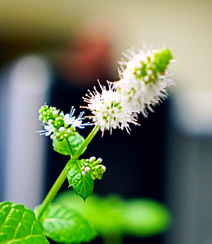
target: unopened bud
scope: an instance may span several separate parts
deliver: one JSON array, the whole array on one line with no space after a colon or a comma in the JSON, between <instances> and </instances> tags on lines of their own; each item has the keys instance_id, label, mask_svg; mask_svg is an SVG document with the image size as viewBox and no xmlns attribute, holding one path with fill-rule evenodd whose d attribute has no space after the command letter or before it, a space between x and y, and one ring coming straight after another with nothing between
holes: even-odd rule
<instances>
[{"instance_id":1,"label":"unopened bud","mask_svg":"<svg viewBox=\"0 0 212 244\"><path fill-rule=\"evenodd\" d=\"M100 163L103 161L101 160L103 159L99 158L96 160Z\"/></svg>"},{"instance_id":2,"label":"unopened bud","mask_svg":"<svg viewBox=\"0 0 212 244\"><path fill-rule=\"evenodd\" d=\"M152 73L152 70L148 70L147 73L149 75L153 74Z\"/></svg>"},{"instance_id":3,"label":"unopened bud","mask_svg":"<svg viewBox=\"0 0 212 244\"><path fill-rule=\"evenodd\" d=\"M62 132L66 129L64 127L60 127L59 130L61 132Z\"/></svg>"},{"instance_id":4,"label":"unopened bud","mask_svg":"<svg viewBox=\"0 0 212 244\"><path fill-rule=\"evenodd\" d=\"M102 168L105 172L106 171L106 167L103 165L102 164Z\"/></svg>"},{"instance_id":5,"label":"unopened bud","mask_svg":"<svg viewBox=\"0 0 212 244\"><path fill-rule=\"evenodd\" d=\"M94 157L90 157L89 161L91 164L94 160L95 161L96 158Z\"/></svg>"},{"instance_id":6,"label":"unopened bud","mask_svg":"<svg viewBox=\"0 0 212 244\"><path fill-rule=\"evenodd\" d=\"M85 172L89 172L90 171L90 167L85 167Z\"/></svg>"},{"instance_id":7,"label":"unopened bud","mask_svg":"<svg viewBox=\"0 0 212 244\"><path fill-rule=\"evenodd\" d=\"M149 76L145 76L144 79L147 83L149 80Z\"/></svg>"}]
</instances>

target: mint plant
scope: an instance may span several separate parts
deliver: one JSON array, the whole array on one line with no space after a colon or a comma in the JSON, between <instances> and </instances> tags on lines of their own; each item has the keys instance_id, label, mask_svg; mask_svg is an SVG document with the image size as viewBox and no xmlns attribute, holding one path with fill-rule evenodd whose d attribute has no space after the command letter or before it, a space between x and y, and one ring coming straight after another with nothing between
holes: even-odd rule
<instances>
[{"instance_id":1,"label":"mint plant","mask_svg":"<svg viewBox=\"0 0 212 244\"><path fill-rule=\"evenodd\" d=\"M100 130L103 137L105 131L109 130L111 135L113 129L118 129L125 130L130 133L130 124L139 125L137 121L138 115L148 116L148 110L153 112L153 107L167 97L166 87L174 84L168 72L168 65L174 60L170 49L164 47L158 50L153 50L144 45L137 55L132 48L124 54L128 61L122 59L119 63L119 80L114 82L108 81L106 86L101 85L98 80L101 93L94 86L94 91L88 90L83 99L88 105L81 107L90 110L91 115L86 117L92 122L85 122L84 112L81 112L77 118L75 115L75 108L71 107L70 113L66 114L59 109L45 104L39 109L39 119L45 129L38 131L41 135L50 136L52 143L53 149L57 152L64 155L69 155L70 159L65 166L63 170L45 198L42 204L35 208L34 212L22 205L8 202L4 202L0 204L0 243L7 244L16 244L23 243L27 244L40 243L49 243L47 237L59 243L73 243L88 242L94 238L97 234L93 226L77 212L66 205L59 203L52 203L64 181L67 179L74 192L85 201L92 193L94 188L94 182L96 179L101 180L106 170L106 166L102 164L102 159L93 157L92 154L90 158L83 158L83 154L89 144ZM94 126L86 139L80 134L80 130L86 126Z\"/></svg>"}]
</instances>

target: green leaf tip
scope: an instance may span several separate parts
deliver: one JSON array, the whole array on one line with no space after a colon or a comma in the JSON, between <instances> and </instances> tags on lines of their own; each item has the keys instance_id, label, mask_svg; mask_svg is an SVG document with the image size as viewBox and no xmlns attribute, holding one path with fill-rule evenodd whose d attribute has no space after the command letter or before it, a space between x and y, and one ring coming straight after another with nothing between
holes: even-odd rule
<instances>
[{"instance_id":1,"label":"green leaf tip","mask_svg":"<svg viewBox=\"0 0 212 244\"><path fill-rule=\"evenodd\" d=\"M15 204L7 201L0 203L0 243L3 244L49 244L49 243L44 234L39 222L36 220L35 215L33 211L20 204Z\"/></svg>"},{"instance_id":2,"label":"green leaf tip","mask_svg":"<svg viewBox=\"0 0 212 244\"><path fill-rule=\"evenodd\" d=\"M57 139L53 139L53 140L52 144L55 151L61 154L65 155L69 155L73 156L77 151L80 147L84 141L84 137L82 136L77 132L72 132L70 136L66 139L65 137L63 140L59 141ZM83 153L85 150L82 152Z\"/></svg>"},{"instance_id":3,"label":"green leaf tip","mask_svg":"<svg viewBox=\"0 0 212 244\"><path fill-rule=\"evenodd\" d=\"M96 232L94 228L75 210L71 210L71 209L64 205L58 204L51 204L47 209L43 217L41 222L45 235L51 239L57 242L67 244L75 243L88 242L96 237Z\"/></svg>"},{"instance_id":4,"label":"green leaf tip","mask_svg":"<svg viewBox=\"0 0 212 244\"><path fill-rule=\"evenodd\" d=\"M92 194L94 186L94 181L91 175L91 172L86 173L88 174L83 175L83 171L82 169L84 165L83 164L81 160L70 159L65 168L66 173L69 184L69 186L72 186L75 193L81 197L85 200L86 198Z\"/></svg>"}]
</instances>

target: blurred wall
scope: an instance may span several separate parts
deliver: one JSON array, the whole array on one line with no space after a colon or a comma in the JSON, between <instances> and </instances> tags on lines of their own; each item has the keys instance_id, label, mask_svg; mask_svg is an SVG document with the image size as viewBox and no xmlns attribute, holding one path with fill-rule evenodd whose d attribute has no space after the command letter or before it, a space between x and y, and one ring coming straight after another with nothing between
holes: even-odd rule
<instances>
[{"instance_id":1,"label":"blurred wall","mask_svg":"<svg viewBox=\"0 0 212 244\"><path fill-rule=\"evenodd\" d=\"M16 42L20 41L25 42L25 46L33 46L34 42L42 43L42 48L46 50L60 43L62 43L78 29L82 25L84 21L88 22L90 18L94 19L98 22L105 21L114 29L113 34L115 39L117 39L114 62L120 59L121 53L132 46L141 47L144 40L148 45L153 44L155 48L165 43L172 49L178 62L172 66L177 84L177 89L173 89L173 93L178 89L189 89L193 88L204 89L212 89L212 84L210 81L210 59L212 52L211 42L212 38L212 32L211 28L212 18L211 12L212 8L212 2L209 0L179 0L175 1L163 0L112 0L102 1L92 0L88 1L84 0L73 1L67 0L60 1L54 0L33 0L29 1L23 0L2 0L0 4L0 40L5 41ZM116 72L116 64L113 71Z\"/></svg>"}]
</instances>

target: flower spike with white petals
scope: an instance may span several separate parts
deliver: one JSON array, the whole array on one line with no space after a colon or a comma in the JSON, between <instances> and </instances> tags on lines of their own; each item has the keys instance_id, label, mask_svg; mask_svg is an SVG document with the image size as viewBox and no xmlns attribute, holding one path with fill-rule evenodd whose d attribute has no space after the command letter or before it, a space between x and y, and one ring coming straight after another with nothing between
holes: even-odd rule
<instances>
[{"instance_id":1,"label":"flower spike with white petals","mask_svg":"<svg viewBox=\"0 0 212 244\"><path fill-rule=\"evenodd\" d=\"M101 94L94 86L94 91L92 92L88 90L89 93L84 96L83 100L89 104L85 107L94 115L88 116L92 120L94 125L99 125L103 135L105 130L109 130L111 134L113 129L118 128L122 130L125 128L128 134L130 130L129 123L132 123L138 125L137 120L133 117L131 113L128 113L125 109L124 103L122 101L122 96L113 87L112 83L108 81L108 89L104 86L98 81L99 85L101 89Z\"/></svg>"},{"instance_id":2,"label":"flower spike with white petals","mask_svg":"<svg viewBox=\"0 0 212 244\"><path fill-rule=\"evenodd\" d=\"M128 103L128 111L132 111L138 113L143 113L144 116L147 116L146 108L152 111L152 107L159 103L167 97L167 93L166 88L174 84L173 80L169 78L170 75L167 70L169 64L173 59L172 53L169 48L164 47L158 50L152 50L152 48L148 49L148 47L144 44L143 48L137 55L133 48L127 51L127 54L123 54L129 60L125 61L123 58L119 63L119 68L118 72L121 79L115 82L114 86L118 91L119 93L123 95L124 103Z\"/></svg>"}]
</instances>

